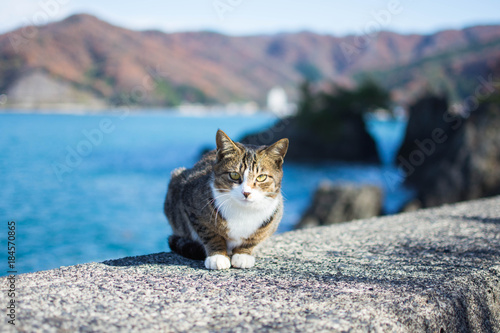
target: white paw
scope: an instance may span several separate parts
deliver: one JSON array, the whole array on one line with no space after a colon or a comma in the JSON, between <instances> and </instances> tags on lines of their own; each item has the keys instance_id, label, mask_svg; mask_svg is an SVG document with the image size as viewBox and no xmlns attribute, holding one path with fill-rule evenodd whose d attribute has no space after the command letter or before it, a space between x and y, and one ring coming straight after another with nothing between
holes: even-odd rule
<instances>
[{"instance_id":1,"label":"white paw","mask_svg":"<svg viewBox=\"0 0 500 333\"><path fill-rule=\"evenodd\" d=\"M255 262L255 257L252 256L247 254L234 254L232 257L231 262L232 266L238 268L250 268L254 266Z\"/></svg>"},{"instance_id":2,"label":"white paw","mask_svg":"<svg viewBox=\"0 0 500 333\"><path fill-rule=\"evenodd\" d=\"M205 259L205 267L208 269L215 269L219 270L223 269L227 269L231 267L230 259L226 256L217 254L217 255L210 256Z\"/></svg>"}]
</instances>

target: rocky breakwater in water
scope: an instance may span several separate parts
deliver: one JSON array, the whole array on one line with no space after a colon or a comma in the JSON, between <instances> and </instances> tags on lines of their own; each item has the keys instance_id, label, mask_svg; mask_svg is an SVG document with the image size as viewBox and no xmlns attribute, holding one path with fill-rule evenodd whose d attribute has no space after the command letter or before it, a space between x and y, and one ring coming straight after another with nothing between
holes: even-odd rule
<instances>
[{"instance_id":1,"label":"rocky breakwater in water","mask_svg":"<svg viewBox=\"0 0 500 333\"><path fill-rule=\"evenodd\" d=\"M353 184L333 184L329 182L324 182L318 188L315 193L311 204L296 227L297 229L328 225L359 219L369 218L380 215L382 211L383 194L381 189L375 186L357 186Z\"/></svg>"},{"instance_id":2,"label":"rocky breakwater in water","mask_svg":"<svg viewBox=\"0 0 500 333\"><path fill-rule=\"evenodd\" d=\"M410 108L410 115L406 135L397 157L397 163L406 173L406 183L417 190L417 199L410 204L414 207L430 207L444 204L500 194L500 103L491 101L480 104L478 108L462 115L453 113L446 98L434 96L427 96L419 101Z\"/></svg>"}]
</instances>

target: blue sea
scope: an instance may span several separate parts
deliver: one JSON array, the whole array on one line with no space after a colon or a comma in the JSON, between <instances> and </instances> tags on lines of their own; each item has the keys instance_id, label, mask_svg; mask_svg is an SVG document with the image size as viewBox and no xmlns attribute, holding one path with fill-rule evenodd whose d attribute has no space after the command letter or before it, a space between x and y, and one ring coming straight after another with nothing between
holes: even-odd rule
<instances>
[{"instance_id":1,"label":"blue sea","mask_svg":"<svg viewBox=\"0 0 500 333\"><path fill-rule=\"evenodd\" d=\"M187 116L172 112L110 112L105 114L92 115L30 114L6 113L0 114L0 218L0 239L3 250L7 252L8 221L16 221L15 248L15 269L19 274L81 263L160 252L169 250L166 240L171 230L163 214L163 204L170 172L180 166L190 167L197 161L203 149L215 147L215 132L220 127L231 137L237 139L250 132L265 128L278 120L273 115L261 114L248 116L238 115ZM404 133L405 123L400 121L380 121L370 120L367 127L376 138L379 151L384 162L382 166L334 163L307 165L285 162L283 188L285 203L285 214L278 232L290 231L308 205L315 188L324 180L378 185L385 190L385 209L387 213L395 213L412 194L400 185L403 179L397 169L390 164ZM0 276L7 273L7 253L4 254Z\"/></svg>"}]
</instances>

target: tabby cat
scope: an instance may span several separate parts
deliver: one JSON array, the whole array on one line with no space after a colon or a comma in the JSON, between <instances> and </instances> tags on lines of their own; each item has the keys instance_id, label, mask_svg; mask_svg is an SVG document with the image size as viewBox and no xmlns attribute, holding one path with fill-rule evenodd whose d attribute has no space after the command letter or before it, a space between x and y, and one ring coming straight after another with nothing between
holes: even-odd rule
<instances>
[{"instance_id":1,"label":"tabby cat","mask_svg":"<svg viewBox=\"0 0 500 333\"><path fill-rule=\"evenodd\" d=\"M282 139L270 146L259 147L233 142L222 130L218 130L216 137L217 149L207 153L191 169L179 168L172 172L164 207L164 211L173 230L173 235L169 237L170 248L179 254L189 258L203 260L207 269L249 268L254 266L255 262L252 252L258 244L275 232L283 214L283 202L281 193L282 169L283 161L288 148L288 139Z\"/></svg>"}]
</instances>

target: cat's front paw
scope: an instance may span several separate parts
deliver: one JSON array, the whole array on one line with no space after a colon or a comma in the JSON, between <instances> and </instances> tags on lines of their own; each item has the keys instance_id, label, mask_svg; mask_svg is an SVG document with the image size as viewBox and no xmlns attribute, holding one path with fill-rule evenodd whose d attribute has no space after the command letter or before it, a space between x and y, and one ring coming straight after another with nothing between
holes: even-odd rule
<instances>
[{"instance_id":1,"label":"cat's front paw","mask_svg":"<svg viewBox=\"0 0 500 333\"><path fill-rule=\"evenodd\" d=\"M208 269L215 269L219 270L224 269L228 269L231 267L231 263L228 257L226 256L217 254L217 255L210 256L205 259L205 267Z\"/></svg>"},{"instance_id":2,"label":"cat's front paw","mask_svg":"<svg viewBox=\"0 0 500 333\"><path fill-rule=\"evenodd\" d=\"M250 268L254 266L255 264L255 259L256 258L251 255L245 254L234 254L232 257L231 262L232 266L238 268Z\"/></svg>"}]
</instances>

